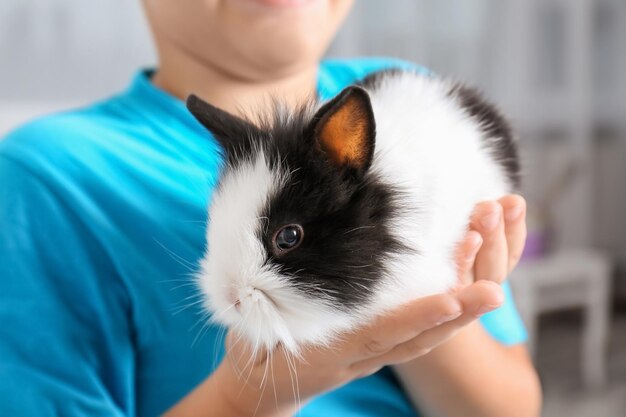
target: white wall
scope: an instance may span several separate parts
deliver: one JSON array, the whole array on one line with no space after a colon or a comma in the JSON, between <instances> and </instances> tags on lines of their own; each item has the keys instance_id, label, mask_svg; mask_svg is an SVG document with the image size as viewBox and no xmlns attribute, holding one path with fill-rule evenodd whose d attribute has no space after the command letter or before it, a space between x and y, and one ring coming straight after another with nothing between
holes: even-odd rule
<instances>
[{"instance_id":1,"label":"white wall","mask_svg":"<svg viewBox=\"0 0 626 417\"><path fill-rule=\"evenodd\" d=\"M0 5L0 135L25 120L37 115L82 104L109 95L125 86L136 68L155 63L154 53L138 0L116 0L96 1L74 0L1 0Z\"/></svg>"}]
</instances>

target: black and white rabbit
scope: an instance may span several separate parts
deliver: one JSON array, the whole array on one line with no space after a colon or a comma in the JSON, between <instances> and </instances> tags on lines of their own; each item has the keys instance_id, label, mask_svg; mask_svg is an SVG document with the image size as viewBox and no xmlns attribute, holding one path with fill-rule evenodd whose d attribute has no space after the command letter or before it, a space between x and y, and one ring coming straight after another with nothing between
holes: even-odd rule
<instances>
[{"instance_id":1,"label":"black and white rabbit","mask_svg":"<svg viewBox=\"0 0 626 417\"><path fill-rule=\"evenodd\" d=\"M358 327L385 311L416 298L447 291L455 285L457 279L453 251L467 229L471 211L477 202L501 197L517 187L519 168L516 146L506 119L474 90L447 81L410 72L383 71L343 90L337 97L322 105L314 101L294 111L280 111L258 127L190 95L186 106L200 122L210 130L225 150L225 165L209 209L208 244L199 275L200 285L214 319L244 334L254 346L271 348L280 343L295 354L302 344L327 344L338 334Z\"/></svg>"}]
</instances>

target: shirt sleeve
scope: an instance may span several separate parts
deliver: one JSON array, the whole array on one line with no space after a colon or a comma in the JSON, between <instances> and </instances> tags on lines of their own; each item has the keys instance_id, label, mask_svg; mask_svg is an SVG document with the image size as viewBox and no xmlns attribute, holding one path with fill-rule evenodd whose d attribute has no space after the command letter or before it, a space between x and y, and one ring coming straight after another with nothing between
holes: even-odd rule
<instances>
[{"instance_id":1,"label":"shirt sleeve","mask_svg":"<svg viewBox=\"0 0 626 417\"><path fill-rule=\"evenodd\" d=\"M134 415L134 360L129 315L124 289L106 255L89 230L89 224L72 211L51 182L19 161L0 154L0 415L30 417L67 416L102 416L113 417Z\"/></svg>"},{"instance_id":2,"label":"shirt sleeve","mask_svg":"<svg viewBox=\"0 0 626 417\"><path fill-rule=\"evenodd\" d=\"M481 317L480 321L489 334L501 343L507 345L513 345L526 342L527 338L527 333L521 318L516 308L509 282L504 282L503 287L505 298L504 304L499 308Z\"/></svg>"}]
</instances>

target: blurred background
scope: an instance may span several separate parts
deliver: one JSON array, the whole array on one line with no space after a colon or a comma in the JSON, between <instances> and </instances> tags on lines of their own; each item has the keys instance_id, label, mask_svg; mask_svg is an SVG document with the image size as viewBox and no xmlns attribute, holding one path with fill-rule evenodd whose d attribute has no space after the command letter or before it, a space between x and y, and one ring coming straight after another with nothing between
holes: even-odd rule
<instances>
[{"instance_id":1,"label":"blurred background","mask_svg":"<svg viewBox=\"0 0 626 417\"><path fill-rule=\"evenodd\" d=\"M529 202L529 238L524 259L511 278L518 304L529 331L531 348L544 385L545 399L544 416L624 417L626 413L626 157L626 0L395 0L391 2L360 0L329 52L330 56L384 55L407 59L425 65L438 73L476 85L503 108L515 123L524 159L523 193ZM85 104L124 88L137 68L154 65L155 56L138 0L85 1L81 0L5 0L0 3L0 137L19 124L39 115Z\"/></svg>"}]
</instances>

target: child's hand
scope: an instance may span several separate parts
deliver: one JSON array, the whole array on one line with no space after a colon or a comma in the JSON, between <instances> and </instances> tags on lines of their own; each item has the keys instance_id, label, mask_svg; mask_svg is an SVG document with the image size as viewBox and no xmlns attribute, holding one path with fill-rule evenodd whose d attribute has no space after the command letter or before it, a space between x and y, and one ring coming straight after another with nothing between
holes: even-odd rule
<instances>
[{"instance_id":1,"label":"child's hand","mask_svg":"<svg viewBox=\"0 0 626 417\"><path fill-rule=\"evenodd\" d=\"M497 341L478 322L464 327L454 338L440 346L427 356L393 367L408 395L421 409L433 410L433 414L451 416L537 416L541 407L541 391L537 376L523 344L505 345ZM516 266L523 250L526 236L525 214L526 206L524 199L517 195L508 195L497 201L482 202L476 206L470 221L470 229L456 251L459 280L456 292L461 293L482 283L499 286ZM491 310L488 305L483 313Z\"/></svg>"}]
</instances>

